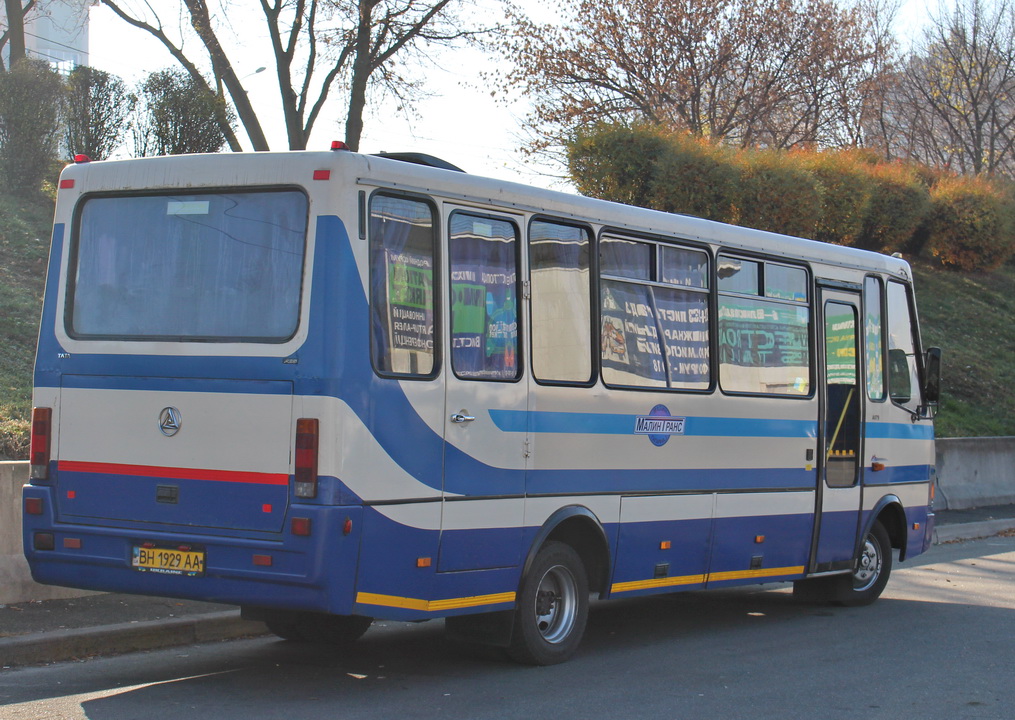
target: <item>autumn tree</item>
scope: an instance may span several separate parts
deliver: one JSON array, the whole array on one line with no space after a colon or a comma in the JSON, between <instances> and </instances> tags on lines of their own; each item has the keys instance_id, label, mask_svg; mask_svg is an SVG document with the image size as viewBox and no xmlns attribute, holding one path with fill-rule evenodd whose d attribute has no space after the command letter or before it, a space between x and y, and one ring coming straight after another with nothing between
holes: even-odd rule
<instances>
[{"instance_id":1,"label":"autumn tree","mask_svg":"<svg viewBox=\"0 0 1015 720\"><path fill-rule=\"evenodd\" d=\"M408 102L413 99L420 86L402 71L407 59L425 60L427 46L450 44L475 36L478 31L460 24L455 13L464 0L259 0L257 11L266 28L269 47L264 54L273 59L278 88L278 106L283 112L289 149L304 149L324 108L338 88L345 94L346 142L353 150L358 149L363 127L363 116L370 90L388 92ZM203 48L210 71L202 71L202 60L184 50L182 38L173 35L161 18L173 15L149 2L130 4L129 0L101 0L103 4L132 26L142 29L160 41L200 87L217 91L231 103L254 150L268 150L259 112L252 106L223 37L231 36L227 16L228 0L213 4L207 0L182 0L182 10ZM222 128L231 149L242 149L239 140L229 128Z\"/></svg>"},{"instance_id":2,"label":"autumn tree","mask_svg":"<svg viewBox=\"0 0 1015 720\"><path fill-rule=\"evenodd\" d=\"M132 125L135 155L139 157L220 151L227 144L221 127L230 127L233 120L232 112L217 95L194 81L188 74L180 70L164 70L152 74L141 84L138 94L138 104Z\"/></svg>"},{"instance_id":3,"label":"autumn tree","mask_svg":"<svg viewBox=\"0 0 1015 720\"><path fill-rule=\"evenodd\" d=\"M108 159L119 146L127 129L129 118L136 102L136 97L120 78L100 70L85 66L79 66L70 73L66 80L67 88L64 122L65 130L63 145L67 157L72 159L75 154L84 154L94 160Z\"/></svg>"},{"instance_id":4,"label":"autumn tree","mask_svg":"<svg viewBox=\"0 0 1015 720\"><path fill-rule=\"evenodd\" d=\"M888 156L906 158L965 174L1015 173L1015 7L1010 0L960 0L955 6L934 16L898 76L883 117L881 142Z\"/></svg>"},{"instance_id":5,"label":"autumn tree","mask_svg":"<svg viewBox=\"0 0 1015 720\"><path fill-rule=\"evenodd\" d=\"M864 87L884 70L877 53L888 53L882 23L871 15L871 7L886 7L871 0L858 0L847 6L830 0L565 0L559 5L560 24L535 22L516 6L509 11L509 31L502 43L502 55L515 60L515 66L493 80L504 94L522 93L535 102L527 123L539 138L534 144L535 149L553 147L577 129L599 122L645 122L743 146L759 144L780 149L805 144L840 142L851 134L848 127Z\"/></svg>"}]
</instances>

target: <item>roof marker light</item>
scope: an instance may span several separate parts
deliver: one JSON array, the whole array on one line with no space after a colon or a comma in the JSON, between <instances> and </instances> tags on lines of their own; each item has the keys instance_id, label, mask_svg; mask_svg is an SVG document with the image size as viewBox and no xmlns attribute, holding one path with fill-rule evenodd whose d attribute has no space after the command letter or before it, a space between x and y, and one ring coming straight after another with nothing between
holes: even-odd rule
<instances>
[{"instance_id":1,"label":"roof marker light","mask_svg":"<svg viewBox=\"0 0 1015 720\"><path fill-rule=\"evenodd\" d=\"M334 140L331 144L331 151L348 151L350 150L349 146L345 143L338 140Z\"/></svg>"},{"instance_id":2,"label":"roof marker light","mask_svg":"<svg viewBox=\"0 0 1015 720\"><path fill-rule=\"evenodd\" d=\"M91 162L91 158L89 156L82 154L75 154L74 157L74 162L78 164L87 163Z\"/></svg>"}]
</instances>

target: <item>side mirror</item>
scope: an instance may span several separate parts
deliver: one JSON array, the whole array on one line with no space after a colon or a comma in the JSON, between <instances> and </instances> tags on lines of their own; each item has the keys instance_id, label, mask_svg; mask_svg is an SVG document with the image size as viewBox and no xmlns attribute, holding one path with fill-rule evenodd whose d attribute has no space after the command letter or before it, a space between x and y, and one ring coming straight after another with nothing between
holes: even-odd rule
<instances>
[{"instance_id":1,"label":"side mirror","mask_svg":"<svg viewBox=\"0 0 1015 720\"><path fill-rule=\"evenodd\" d=\"M941 375L941 349L937 347L927 348L925 355L925 370L926 376L925 380L924 395L927 403L931 405L937 405L940 399Z\"/></svg>"}]
</instances>

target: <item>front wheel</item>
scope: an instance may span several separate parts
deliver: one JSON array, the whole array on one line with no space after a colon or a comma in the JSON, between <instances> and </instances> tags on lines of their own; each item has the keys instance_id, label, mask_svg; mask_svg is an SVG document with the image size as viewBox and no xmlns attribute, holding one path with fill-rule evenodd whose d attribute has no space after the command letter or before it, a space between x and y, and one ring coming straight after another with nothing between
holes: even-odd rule
<instances>
[{"instance_id":1,"label":"front wheel","mask_svg":"<svg viewBox=\"0 0 1015 720\"><path fill-rule=\"evenodd\" d=\"M861 542L857 556L854 561L854 571L850 578L850 586L843 588L836 600L840 604L850 606L859 606L871 604L881 595L889 579L892 566L892 549L890 539L886 530L880 521L875 521Z\"/></svg>"},{"instance_id":2,"label":"front wheel","mask_svg":"<svg viewBox=\"0 0 1015 720\"><path fill-rule=\"evenodd\" d=\"M548 542L538 553L522 583L517 603L511 642L508 648L509 655L518 662L535 665L550 665L566 661L575 653L583 636L588 616L589 596L587 574L580 557L571 546L558 542Z\"/></svg>"}]
</instances>

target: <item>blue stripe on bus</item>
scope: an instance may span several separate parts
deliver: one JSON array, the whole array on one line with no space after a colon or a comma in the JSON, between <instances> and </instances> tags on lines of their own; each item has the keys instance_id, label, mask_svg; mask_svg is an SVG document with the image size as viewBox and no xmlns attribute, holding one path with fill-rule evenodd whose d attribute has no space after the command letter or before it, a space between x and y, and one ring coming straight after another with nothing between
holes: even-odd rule
<instances>
[{"instance_id":1,"label":"blue stripe on bus","mask_svg":"<svg viewBox=\"0 0 1015 720\"><path fill-rule=\"evenodd\" d=\"M934 436L934 429L932 425L926 424L913 424L881 422L868 422L866 426L865 433L867 438L918 440L932 440Z\"/></svg>"},{"instance_id":2,"label":"blue stripe on bus","mask_svg":"<svg viewBox=\"0 0 1015 720\"><path fill-rule=\"evenodd\" d=\"M496 426L504 432L529 432L538 433L634 435L637 415L623 414L536 411L490 409L489 414ZM810 420L784 420L716 417L687 417L683 434L689 436L764 437L817 437L817 422Z\"/></svg>"}]
</instances>

